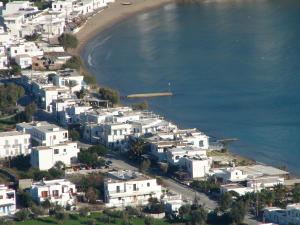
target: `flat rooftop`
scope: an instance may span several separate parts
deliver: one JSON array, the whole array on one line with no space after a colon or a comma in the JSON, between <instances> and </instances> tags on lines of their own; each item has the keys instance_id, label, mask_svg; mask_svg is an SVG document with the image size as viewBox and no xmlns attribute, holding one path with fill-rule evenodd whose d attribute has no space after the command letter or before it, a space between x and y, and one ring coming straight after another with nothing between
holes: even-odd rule
<instances>
[{"instance_id":1,"label":"flat rooftop","mask_svg":"<svg viewBox=\"0 0 300 225\"><path fill-rule=\"evenodd\" d=\"M27 135L29 134L25 134L21 132L17 131L9 131L7 132L0 132L0 137L5 137L14 136L23 135Z\"/></svg>"},{"instance_id":2,"label":"flat rooftop","mask_svg":"<svg viewBox=\"0 0 300 225\"><path fill-rule=\"evenodd\" d=\"M123 181L136 180L146 180L151 179L151 178L141 173L135 171L127 170L118 170L120 171L115 171L109 172L107 173L108 177L107 181L110 183Z\"/></svg>"},{"instance_id":3,"label":"flat rooftop","mask_svg":"<svg viewBox=\"0 0 300 225\"><path fill-rule=\"evenodd\" d=\"M289 172L282 170L272 166L271 166L259 164L255 165L247 166L243 166L235 167L238 169L244 172L245 174L250 175L256 176L260 175L269 176L284 176L289 174Z\"/></svg>"}]
</instances>

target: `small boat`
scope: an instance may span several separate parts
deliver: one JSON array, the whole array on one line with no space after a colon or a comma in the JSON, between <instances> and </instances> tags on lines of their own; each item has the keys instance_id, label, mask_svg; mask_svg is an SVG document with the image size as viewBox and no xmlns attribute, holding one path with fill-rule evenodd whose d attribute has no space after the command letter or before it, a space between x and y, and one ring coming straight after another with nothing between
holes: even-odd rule
<instances>
[{"instance_id":1,"label":"small boat","mask_svg":"<svg viewBox=\"0 0 300 225\"><path fill-rule=\"evenodd\" d=\"M125 5L132 5L132 2L123 2L120 4Z\"/></svg>"}]
</instances>

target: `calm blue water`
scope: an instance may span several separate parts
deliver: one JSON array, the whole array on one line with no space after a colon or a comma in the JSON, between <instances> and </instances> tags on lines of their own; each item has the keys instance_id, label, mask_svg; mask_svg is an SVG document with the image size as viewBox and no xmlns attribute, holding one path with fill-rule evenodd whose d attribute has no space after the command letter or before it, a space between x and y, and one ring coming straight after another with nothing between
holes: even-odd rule
<instances>
[{"instance_id":1,"label":"calm blue water","mask_svg":"<svg viewBox=\"0 0 300 225\"><path fill-rule=\"evenodd\" d=\"M242 0L230 1L204 2L198 5L169 5L151 12L138 15L114 26L109 30L99 35L87 45L82 54L90 71L95 74L99 83L119 90L122 95L139 92L167 91L169 81L172 89L174 97L152 99L149 103L152 109L184 127L196 127L214 137L223 138L234 137L240 139L232 147L233 151L263 162L280 166L285 164L293 172L300 174L300 0L264 0L254 1Z\"/></svg>"}]
</instances>

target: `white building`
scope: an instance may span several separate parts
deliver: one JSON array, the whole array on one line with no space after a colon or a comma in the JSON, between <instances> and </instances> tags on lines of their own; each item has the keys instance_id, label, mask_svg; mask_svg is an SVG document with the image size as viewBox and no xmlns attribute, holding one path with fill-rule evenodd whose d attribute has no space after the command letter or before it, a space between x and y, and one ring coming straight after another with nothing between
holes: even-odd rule
<instances>
[{"instance_id":1,"label":"white building","mask_svg":"<svg viewBox=\"0 0 300 225\"><path fill-rule=\"evenodd\" d=\"M32 58L27 54L20 54L22 55L17 55L15 58L15 62L22 68L20 69L24 69L30 67L32 64Z\"/></svg>"},{"instance_id":2,"label":"white building","mask_svg":"<svg viewBox=\"0 0 300 225\"><path fill-rule=\"evenodd\" d=\"M190 146L186 146L184 147L180 147L168 149L166 153L167 159L168 162L174 164L179 164L179 160L184 157L202 157L200 156L206 157L206 150L204 150L200 148Z\"/></svg>"},{"instance_id":3,"label":"white building","mask_svg":"<svg viewBox=\"0 0 300 225\"><path fill-rule=\"evenodd\" d=\"M212 164L212 159L211 157L201 156L195 156L193 157L184 157L180 158L179 163L179 165L185 169L189 174L190 178L202 178L209 174L210 169Z\"/></svg>"},{"instance_id":4,"label":"white building","mask_svg":"<svg viewBox=\"0 0 300 225\"><path fill-rule=\"evenodd\" d=\"M17 156L20 155L26 155L30 153L31 145L30 138L30 134L23 133L23 132L14 131L11 131L7 132L0 132L0 158L11 157Z\"/></svg>"},{"instance_id":5,"label":"white building","mask_svg":"<svg viewBox=\"0 0 300 225\"><path fill-rule=\"evenodd\" d=\"M47 170L51 168L55 165L55 163L59 161L63 162L66 166L70 166L72 163L76 163L77 161L77 156L79 152L79 149L76 142L65 142L65 143L53 146L39 146L32 149L31 154L31 159L30 157L32 167L38 168L40 170Z\"/></svg>"},{"instance_id":6,"label":"white building","mask_svg":"<svg viewBox=\"0 0 300 225\"><path fill-rule=\"evenodd\" d=\"M51 146L58 145L67 141L68 141L68 131L54 124L50 124L50 123L43 121L38 122L26 123L21 123L17 124L16 128L17 130L31 135L32 143L32 145L37 146Z\"/></svg>"},{"instance_id":7,"label":"white building","mask_svg":"<svg viewBox=\"0 0 300 225\"><path fill-rule=\"evenodd\" d=\"M299 225L300 223L300 204L298 203L296 204L291 204L287 205L286 209L282 209L277 207L269 207L264 209L263 218L265 222L269 222L274 223L281 225L288 225L292 224Z\"/></svg>"},{"instance_id":8,"label":"white building","mask_svg":"<svg viewBox=\"0 0 300 225\"><path fill-rule=\"evenodd\" d=\"M150 197L160 199L161 197L161 186L157 184L156 179L147 176L137 172L129 171L116 171L114 172L109 172L107 178L104 183L104 198L107 206L112 207L122 207L131 205L135 206L140 205L147 205Z\"/></svg>"},{"instance_id":9,"label":"white building","mask_svg":"<svg viewBox=\"0 0 300 225\"><path fill-rule=\"evenodd\" d=\"M30 189L30 194L33 199L34 200L38 203L43 203L47 198L51 203L60 205L64 207L68 205L72 205L76 204L76 198L75 196L77 191L76 190L75 184L74 184L67 180L63 179L58 179L56 180L50 180L46 181L44 180L39 182L33 183Z\"/></svg>"},{"instance_id":10,"label":"white building","mask_svg":"<svg viewBox=\"0 0 300 225\"><path fill-rule=\"evenodd\" d=\"M165 208L165 212L168 214L173 214L177 215L179 214L179 210L180 208L183 204L182 198L180 194L168 191L163 197L162 200L163 204L164 202Z\"/></svg>"},{"instance_id":11,"label":"white building","mask_svg":"<svg viewBox=\"0 0 300 225\"><path fill-rule=\"evenodd\" d=\"M237 182L245 181L248 179L248 175L243 173L244 172L240 170L235 167L229 167L227 168L223 168L213 169L212 175L219 179L222 183L226 183Z\"/></svg>"},{"instance_id":12,"label":"white building","mask_svg":"<svg viewBox=\"0 0 300 225\"><path fill-rule=\"evenodd\" d=\"M83 89L88 89L88 85L84 82L84 77L74 70L66 70L62 71L58 71L58 73L54 76L53 80L53 84L60 87L65 87L69 88L72 93L77 92L78 92Z\"/></svg>"},{"instance_id":13,"label":"white building","mask_svg":"<svg viewBox=\"0 0 300 225\"><path fill-rule=\"evenodd\" d=\"M246 187L236 183L231 183L229 184L225 184L220 186L220 193L223 194L227 192L235 192L241 196L246 195L244 194L254 192L254 189L249 187Z\"/></svg>"},{"instance_id":14,"label":"white building","mask_svg":"<svg viewBox=\"0 0 300 225\"><path fill-rule=\"evenodd\" d=\"M284 178L275 176L276 177L265 176L267 177L261 177L250 179L247 182L247 187L253 188L254 190L259 191L263 189L273 188L274 186L279 185L283 185L284 183Z\"/></svg>"},{"instance_id":15,"label":"white building","mask_svg":"<svg viewBox=\"0 0 300 225\"><path fill-rule=\"evenodd\" d=\"M16 199L15 190L11 189L10 189L4 185L0 185L0 216L8 216L13 215L16 211Z\"/></svg>"}]
</instances>

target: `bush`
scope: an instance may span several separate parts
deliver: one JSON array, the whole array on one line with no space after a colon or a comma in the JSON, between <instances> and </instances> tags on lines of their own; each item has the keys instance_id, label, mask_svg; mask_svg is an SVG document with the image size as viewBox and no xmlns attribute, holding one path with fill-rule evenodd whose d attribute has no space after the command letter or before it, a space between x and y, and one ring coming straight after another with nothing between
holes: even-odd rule
<instances>
[{"instance_id":1,"label":"bush","mask_svg":"<svg viewBox=\"0 0 300 225\"><path fill-rule=\"evenodd\" d=\"M62 221L66 220L68 218L68 214L62 211L55 213L55 215L54 215L57 220Z\"/></svg>"},{"instance_id":2,"label":"bush","mask_svg":"<svg viewBox=\"0 0 300 225\"><path fill-rule=\"evenodd\" d=\"M19 202L22 207L27 208L31 207L35 204L34 203L29 193L25 192L22 192L18 193Z\"/></svg>"},{"instance_id":3,"label":"bush","mask_svg":"<svg viewBox=\"0 0 300 225\"><path fill-rule=\"evenodd\" d=\"M18 211L15 215L16 220L20 221L24 221L29 219L31 214L29 210L27 209L22 209Z\"/></svg>"},{"instance_id":4,"label":"bush","mask_svg":"<svg viewBox=\"0 0 300 225\"><path fill-rule=\"evenodd\" d=\"M69 137L74 141L78 141L80 138L80 134L77 130L73 129L72 129L70 130L69 131Z\"/></svg>"},{"instance_id":5,"label":"bush","mask_svg":"<svg viewBox=\"0 0 300 225\"><path fill-rule=\"evenodd\" d=\"M145 101L143 102L132 104L133 111L134 110L147 110L149 107L148 102Z\"/></svg>"},{"instance_id":6,"label":"bush","mask_svg":"<svg viewBox=\"0 0 300 225\"><path fill-rule=\"evenodd\" d=\"M62 69L66 69L67 68L72 69L79 70L82 64L82 63L79 57L75 56L73 56L68 60L67 61L63 66Z\"/></svg>"},{"instance_id":7,"label":"bush","mask_svg":"<svg viewBox=\"0 0 300 225\"><path fill-rule=\"evenodd\" d=\"M70 219L75 220L79 220L80 216L77 214L71 214L69 215Z\"/></svg>"},{"instance_id":8,"label":"bush","mask_svg":"<svg viewBox=\"0 0 300 225\"><path fill-rule=\"evenodd\" d=\"M85 217L89 215L90 213L90 209L87 207L82 207L84 208L80 208L79 213L80 216Z\"/></svg>"},{"instance_id":9,"label":"bush","mask_svg":"<svg viewBox=\"0 0 300 225\"><path fill-rule=\"evenodd\" d=\"M78 44L78 40L77 40L76 36L72 35L73 34L64 33L60 36L59 36L58 40L60 45L62 45L66 50L70 48L76 48Z\"/></svg>"},{"instance_id":10,"label":"bush","mask_svg":"<svg viewBox=\"0 0 300 225\"><path fill-rule=\"evenodd\" d=\"M44 212L43 208L39 207L35 205L34 204L31 208L31 212L33 213L32 217L33 215L33 218L37 218L37 217L45 214L45 210Z\"/></svg>"},{"instance_id":11,"label":"bush","mask_svg":"<svg viewBox=\"0 0 300 225\"><path fill-rule=\"evenodd\" d=\"M86 224L89 225L96 225L96 220L94 219L90 219L86 221Z\"/></svg>"},{"instance_id":12,"label":"bush","mask_svg":"<svg viewBox=\"0 0 300 225\"><path fill-rule=\"evenodd\" d=\"M108 88L102 87L104 88L100 88L99 91L100 96L105 100L106 100L110 101L113 105L121 103L120 102L120 97L118 92L110 88Z\"/></svg>"}]
</instances>

